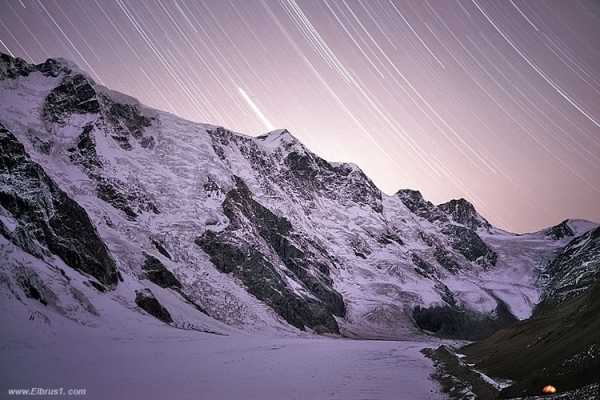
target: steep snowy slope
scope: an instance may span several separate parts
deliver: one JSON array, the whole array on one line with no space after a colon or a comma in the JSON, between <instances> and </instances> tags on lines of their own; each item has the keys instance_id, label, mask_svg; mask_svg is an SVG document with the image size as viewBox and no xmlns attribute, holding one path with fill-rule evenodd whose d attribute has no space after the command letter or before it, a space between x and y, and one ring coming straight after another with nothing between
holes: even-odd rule
<instances>
[{"instance_id":1,"label":"steep snowy slope","mask_svg":"<svg viewBox=\"0 0 600 400\"><path fill-rule=\"evenodd\" d=\"M600 280L600 228L596 228L586 233L577 237L570 242L562 249L560 253L549 265L543 272L548 280L543 296L543 304L556 304L573 297L577 297L587 290L596 282Z\"/></svg>"},{"instance_id":2,"label":"steep snowy slope","mask_svg":"<svg viewBox=\"0 0 600 400\"><path fill-rule=\"evenodd\" d=\"M140 105L136 100L102 87L65 60L50 60L35 66L2 54L0 61L0 123L4 126L2 152L22 145L16 169L29 166L39 174L30 186L21 186L12 165L2 166L1 194L2 246L7 261L1 265L6 297L21 299L28 296L39 302L43 286L53 284L54 296L69 296L69 304L92 304L105 297L130 310L141 310L174 326L224 330L226 325L252 331L272 330L290 332L305 330L368 338L406 338L424 329L452 337L481 337L519 318L527 318L540 297L539 271L584 223L555 233L511 234L492 227L465 199L455 200L436 206L424 200L418 191L402 190L392 196L384 195L356 165L327 162L308 150L285 129L254 138L215 126L195 123ZM27 225L39 212L53 216L55 193L79 206L91 225L84 230L99 241L107 277L60 254L43 233L43 240ZM91 322L97 317L83 306L60 313ZM22 284L17 271L24 264L37 275L32 284ZM12 198L36 200L15 208ZM17 231L33 234L33 240L18 240ZM66 245L74 253L79 245L75 238ZM64 233L88 242L77 230Z\"/></svg>"},{"instance_id":3,"label":"steep snowy slope","mask_svg":"<svg viewBox=\"0 0 600 400\"><path fill-rule=\"evenodd\" d=\"M504 397L531 395L539 394L542 387L549 383L555 385L561 394L589 385L589 397L575 394L570 396L564 395L566 399L597 398L600 381L598 372L600 368L600 279L600 227L595 229L572 240L552 262L546 271L551 277L544 291L542 303L536 307L532 318L505 329L478 343L466 347L460 350L468 355L468 360L492 376L512 379L514 383L502 392Z\"/></svg>"}]
</instances>

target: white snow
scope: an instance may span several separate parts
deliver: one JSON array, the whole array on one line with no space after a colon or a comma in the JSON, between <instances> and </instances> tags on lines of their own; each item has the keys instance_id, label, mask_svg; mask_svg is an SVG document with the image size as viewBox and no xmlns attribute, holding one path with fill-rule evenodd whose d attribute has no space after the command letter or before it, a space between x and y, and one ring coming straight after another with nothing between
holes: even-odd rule
<instances>
[{"instance_id":1,"label":"white snow","mask_svg":"<svg viewBox=\"0 0 600 400\"><path fill-rule=\"evenodd\" d=\"M433 367L418 351L438 344L418 341L424 337L415 327L410 313L412 307L444 304L439 287L445 284L465 308L492 314L499 298L521 319L529 316L540 295L539 275L548 259L571 239L551 240L542 233L517 235L494 228L478 230L479 235L498 255L497 265L486 269L453 250L441 227L411 213L398 197L383 194L368 205L356 200L365 181L357 165L320 162L337 170L345 178L325 182L325 190L295 186L285 157L293 151L313 162L316 157L285 129L256 138L236 133L215 134L216 145L208 132L218 127L186 121L171 114L146 108L134 99L99 86L97 90L117 101L139 106L142 114L155 119L143 134L156 140L153 149L144 148L131 137L132 149L125 151L112 138L106 120L96 115L73 115L64 126L42 120L43 99L61 81L35 72L26 77L0 81L0 122L15 133L30 155L66 193L84 207L115 260L124 279L115 290L102 295L85 283L87 278L55 259L40 261L0 237L0 327L0 363L3 382L16 386L83 386L89 389L88 398L134 398L354 399L441 399L429 377ZM258 202L291 222L296 232L318 243L334 261L330 272L334 288L343 295L348 314L337 321L343 334L350 337L380 339L402 339L406 341L363 341L315 337L292 328L268 306L249 294L240 281L217 270L203 251L193 241L207 229L222 230L230 224L222 208L223 199L234 183L233 175L243 178ZM104 176L120 180L128 192L146 192L161 213L142 212L135 221L97 197L95 182L70 160L67 149L75 144L83 126L94 120L95 126L92 132ZM212 318L195 309L172 290L163 289L142 278L143 252L157 256L183 284L185 293L209 313ZM47 307L23 296L14 279L18 271L34 271L56 296ZM175 327L167 327L135 307L134 292L147 286L172 315ZM462 269L454 275L435 260L435 250L439 245L459 261ZM434 275L426 278L415 271L414 254L432 266ZM568 225L580 234L594 225L587 221L570 220ZM151 241L157 239L164 243L173 260L160 256ZM11 231L18 222L0 209L0 221ZM302 283L286 275L289 288L298 293L307 293ZM402 241L381 241L391 231ZM211 180L219 189L207 191L203 186ZM51 147L49 152L39 150L39 141ZM205 334L198 330L217 332L226 336ZM327 184L336 184L336 190L327 191Z\"/></svg>"},{"instance_id":2,"label":"white snow","mask_svg":"<svg viewBox=\"0 0 600 400\"><path fill-rule=\"evenodd\" d=\"M496 306L496 297L506 302L517 317L527 318L539 297L538 275L542 266L538 260L547 258L564 242L549 240L542 235L515 235L495 229L478 233L499 255L497 266L487 271L456 254L463 268L459 275L452 275L435 261L432 246L424 242L421 235L425 234L449 250L450 245L438 226L412 214L396 196L381 195L382 214L353 201L354 185L362 181L360 169L352 164L332 163L333 167L349 171L345 183L336 199L318 193L309 201L291 187L286 175L285 156L293 151L311 157L316 157L286 130L276 130L257 138L235 133L223 148L224 159L217 155L208 131L218 127L189 122L170 114L147 108L128 96L97 86L98 91L120 102L139 105L141 113L156 119L143 135L155 137L156 145L152 150L142 148L131 138L132 150L124 152L111 137L104 121L99 120L93 132L97 153L103 164L104 174L122 182L128 190L147 192L162 213L142 213L135 222L128 220L123 213L97 198L94 184L79 167L71 162L65 149L74 145L83 126L96 117L92 115L73 115L64 126L44 123L41 114L43 99L61 78L48 78L37 72L29 76L0 82L0 112L2 123L18 135L28 152L67 193L86 209L118 263L122 272L134 275L139 272L142 251L157 255L149 240L154 237L163 240L175 258L171 268L193 296L210 314L231 325L257 330L282 325L281 320L266 306L248 294L240 283L216 270L202 251L192 241L206 229L223 230L229 223L221 208L224 195L232 186L233 174L243 178L259 202L277 214L288 218L296 230L324 245L328 253L338 260L337 267L331 271L335 289L343 295L348 309L348 316L339 322L345 333L372 338L405 338L416 334L408 310L415 305L429 306L443 303L436 280L424 278L416 273L411 258L414 253L435 267L440 281L454 291L458 301L468 308L483 312L493 312ZM394 231L405 244L380 244L376 238ZM263 157L269 170L259 170L248 157L248 153ZM50 155L37 151L34 140L44 140L52 144ZM220 187L220 191L209 195L202 188L210 178ZM288 279L289 287L297 293L303 292L301 283ZM354 251L357 245L368 254L367 258L357 257ZM585 222L571 221L572 228L585 229Z\"/></svg>"},{"instance_id":3,"label":"white snow","mask_svg":"<svg viewBox=\"0 0 600 400\"><path fill-rule=\"evenodd\" d=\"M163 332L133 337L113 336L110 340L100 337L70 337L67 345L60 341L37 342L33 345L20 342L13 348L1 350L4 388L46 387L86 388L86 399L123 399L132 398L155 399L254 399L258 400L281 399L391 399L408 400L443 399L434 382L430 381L431 365L419 352L424 343L338 340L323 338L316 339L245 337L221 337L207 334L173 333Z\"/></svg>"},{"instance_id":4,"label":"white snow","mask_svg":"<svg viewBox=\"0 0 600 400\"><path fill-rule=\"evenodd\" d=\"M49 311L41 305L27 304L39 311L25 312L23 304L16 302L2 303L0 318L0 369L2 373L0 388L4 394L8 388L86 388L86 399L209 399L213 400L226 399L333 399L348 400L357 399L432 400L445 398L430 377L433 370L432 363L419 352L422 348L440 345L438 343L418 341L364 341L323 337L288 335L248 335L241 332L228 331L224 336L169 327L151 318L135 318L136 311L115 305L101 325L85 327L57 315L48 320L43 318ZM110 323L111 317L123 322L129 318L127 325Z\"/></svg>"},{"instance_id":5,"label":"white snow","mask_svg":"<svg viewBox=\"0 0 600 400\"><path fill-rule=\"evenodd\" d=\"M598 224L587 220L579 219L569 219L568 222L569 227L574 231L576 237L577 236L581 235L589 231L598 226Z\"/></svg>"}]
</instances>

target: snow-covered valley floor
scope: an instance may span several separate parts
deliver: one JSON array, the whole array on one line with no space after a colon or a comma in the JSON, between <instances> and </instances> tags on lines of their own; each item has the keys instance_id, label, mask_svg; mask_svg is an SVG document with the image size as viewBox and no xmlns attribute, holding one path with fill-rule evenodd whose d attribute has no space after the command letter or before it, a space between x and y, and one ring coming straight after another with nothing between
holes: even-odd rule
<instances>
[{"instance_id":1,"label":"snow-covered valley floor","mask_svg":"<svg viewBox=\"0 0 600 400\"><path fill-rule=\"evenodd\" d=\"M431 379L432 363L419 352L423 348L437 343L412 341L366 341L317 337L268 337L237 335L223 336L166 328L156 328L151 334L131 336L114 332L110 335L94 333L95 329L86 327L87 335L77 335L77 331L69 332L68 337L49 335L33 342L26 337L3 339L0 354L2 397L7 396L7 389L36 387L47 388L86 388L86 399L340 399L348 400L355 399L442 399L437 386Z\"/></svg>"}]
</instances>

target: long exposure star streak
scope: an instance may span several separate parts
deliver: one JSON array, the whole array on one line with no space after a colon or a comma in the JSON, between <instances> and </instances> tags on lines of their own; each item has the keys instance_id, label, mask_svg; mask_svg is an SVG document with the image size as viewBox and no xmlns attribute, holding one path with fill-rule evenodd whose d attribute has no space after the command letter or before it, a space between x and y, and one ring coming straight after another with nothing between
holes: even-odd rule
<instances>
[{"instance_id":1,"label":"long exposure star streak","mask_svg":"<svg viewBox=\"0 0 600 400\"><path fill-rule=\"evenodd\" d=\"M248 0L107 0L79 1L57 0L0 0L0 51L23 58L29 62L41 62L50 57L64 57L79 65L97 82L137 98L145 104L197 121L220 125L244 133L258 135L271 128L287 128L312 150L329 160L355 162L388 194L402 188L416 188L435 203L466 196L494 224L516 231L531 231L572 216L600 221L600 3L593 0L505 0L412 0Z\"/></svg>"}]
</instances>

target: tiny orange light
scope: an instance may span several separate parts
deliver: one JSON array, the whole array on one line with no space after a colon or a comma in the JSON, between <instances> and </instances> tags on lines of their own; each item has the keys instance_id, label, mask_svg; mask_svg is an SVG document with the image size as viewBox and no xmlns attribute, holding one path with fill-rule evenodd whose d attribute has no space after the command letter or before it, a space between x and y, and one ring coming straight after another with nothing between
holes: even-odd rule
<instances>
[{"instance_id":1,"label":"tiny orange light","mask_svg":"<svg viewBox=\"0 0 600 400\"><path fill-rule=\"evenodd\" d=\"M553 386L551 385L547 385L543 387L542 392L545 394L552 394L556 393L557 389Z\"/></svg>"}]
</instances>

